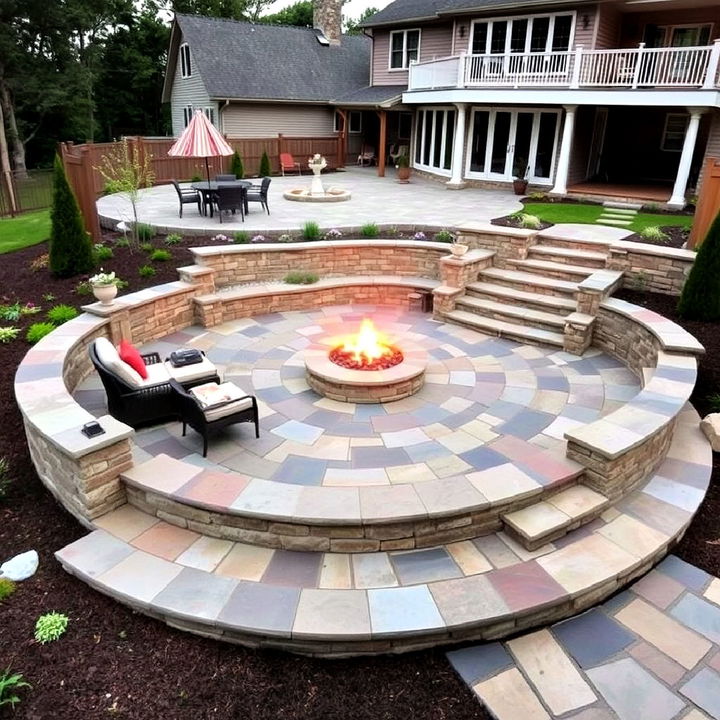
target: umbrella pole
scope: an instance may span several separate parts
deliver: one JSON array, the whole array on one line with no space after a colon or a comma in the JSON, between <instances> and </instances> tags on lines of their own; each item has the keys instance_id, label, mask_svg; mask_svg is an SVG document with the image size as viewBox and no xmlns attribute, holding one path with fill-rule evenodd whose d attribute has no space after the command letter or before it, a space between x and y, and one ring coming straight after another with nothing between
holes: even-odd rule
<instances>
[{"instance_id":1,"label":"umbrella pole","mask_svg":"<svg viewBox=\"0 0 720 720\"><path fill-rule=\"evenodd\" d=\"M207 179L208 183L210 183L210 179L209 168L208 159L206 156L205 159L206 171Z\"/></svg>"}]
</instances>

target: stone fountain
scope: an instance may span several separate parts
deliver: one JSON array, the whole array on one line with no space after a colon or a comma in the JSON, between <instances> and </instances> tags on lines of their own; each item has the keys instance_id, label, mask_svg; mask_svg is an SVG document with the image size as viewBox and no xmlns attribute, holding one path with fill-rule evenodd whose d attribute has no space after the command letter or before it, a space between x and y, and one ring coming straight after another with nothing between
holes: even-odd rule
<instances>
[{"instance_id":1,"label":"stone fountain","mask_svg":"<svg viewBox=\"0 0 720 720\"><path fill-rule=\"evenodd\" d=\"M310 188L294 188L288 191L284 192L284 198L292 201L305 202L337 202L346 201L351 198L351 192L345 189L334 187L330 187L326 190L323 185L321 177L321 171L327 167L327 162L325 158L318 153L308 160L308 166L313 174L312 180Z\"/></svg>"}]
</instances>

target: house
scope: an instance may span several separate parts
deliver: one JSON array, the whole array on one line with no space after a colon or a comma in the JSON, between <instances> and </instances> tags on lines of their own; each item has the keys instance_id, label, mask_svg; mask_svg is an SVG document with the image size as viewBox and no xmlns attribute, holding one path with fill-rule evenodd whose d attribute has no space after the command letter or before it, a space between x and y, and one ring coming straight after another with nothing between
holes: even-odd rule
<instances>
[{"instance_id":1,"label":"house","mask_svg":"<svg viewBox=\"0 0 720 720\"><path fill-rule=\"evenodd\" d=\"M349 154L362 144L377 149L379 173L383 175L387 156L405 145L414 168L457 189L469 184L510 183L515 175L526 174L533 186L561 195L572 193L637 198L683 207L687 194L698 186L704 157L720 153L720 6L712 0L396 0L362 24L366 36L340 36L340 0L316 0L314 29L267 27L179 15L174 25L165 94L172 102L174 131L178 132L190 107L206 107L217 115L220 128L228 134L337 133L347 138Z\"/></svg>"}]
</instances>

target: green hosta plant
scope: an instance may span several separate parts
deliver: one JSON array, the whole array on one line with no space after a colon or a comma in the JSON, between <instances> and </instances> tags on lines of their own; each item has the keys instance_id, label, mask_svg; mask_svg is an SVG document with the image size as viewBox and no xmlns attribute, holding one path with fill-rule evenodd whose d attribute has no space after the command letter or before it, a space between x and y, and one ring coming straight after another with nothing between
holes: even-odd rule
<instances>
[{"instance_id":1,"label":"green hosta plant","mask_svg":"<svg viewBox=\"0 0 720 720\"><path fill-rule=\"evenodd\" d=\"M77 317L78 313L77 309L68 305L63 304L52 307L48 312L46 317L56 326L58 326Z\"/></svg>"},{"instance_id":2,"label":"green hosta plant","mask_svg":"<svg viewBox=\"0 0 720 720\"><path fill-rule=\"evenodd\" d=\"M8 578L1 577L0 580L0 602L1 602L8 598L15 592L17 588L16 583Z\"/></svg>"},{"instance_id":3,"label":"green hosta plant","mask_svg":"<svg viewBox=\"0 0 720 720\"><path fill-rule=\"evenodd\" d=\"M172 233L167 235L164 241L165 245L175 245L179 244L182 240L182 236L176 233Z\"/></svg>"},{"instance_id":4,"label":"green hosta plant","mask_svg":"<svg viewBox=\"0 0 720 720\"><path fill-rule=\"evenodd\" d=\"M13 709L21 701L16 691L21 688L31 688L30 684L24 681L22 674L18 673L11 674L10 668L8 666L0 677L0 708L4 706L8 706Z\"/></svg>"},{"instance_id":5,"label":"green hosta plant","mask_svg":"<svg viewBox=\"0 0 720 720\"><path fill-rule=\"evenodd\" d=\"M94 255L97 261L101 261L113 258L114 254L112 248L106 246L101 244L96 244L94 247Z\"/></svg>"},{"instance_id":6,"label":"green hosta plant","mask_svg":"<svg viewBox=\"0 0 720 720\"><path fill-rule=\"evenodd\" d=\"M33 323L28 329L26 335L26 340L31 344L35 344L55 329L55 325L49 322Z\"/></svg>"},{"instance_id":7,"label":"green hosta plant","mask_svg":"<svg viewBox=\"0 0 720 720\"><path fill-rule=\"evenodd\" d=\"M42 615L38 619L35 626L35 638L39 643L44 644L57 640L64 634L67 628L69 620L68 616L57 612L53 612Z\"/></svg>"},{"instance_id":8,"label":"green hosta plant","mask_svg":"<svg viewBox=\"0 0 720 720\"><path fill-rule=\"evenodd\" d=\"M21 329L13 326L5 326L0 328L0 343L6 344L17 338Z\"/></svg>"}]
</instances>

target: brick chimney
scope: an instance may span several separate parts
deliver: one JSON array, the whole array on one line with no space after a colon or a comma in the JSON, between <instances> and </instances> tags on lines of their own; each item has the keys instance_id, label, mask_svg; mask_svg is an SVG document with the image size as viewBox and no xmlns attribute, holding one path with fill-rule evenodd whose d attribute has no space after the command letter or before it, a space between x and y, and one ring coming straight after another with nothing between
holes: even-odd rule
<instances>
[{"instance_id":1,"label":"brick chimney","mask_svg":"<svg viewBox=\"0 0 720 720\"><path fill-rule=\"evenodd\" d=\"M339 45L341 40L342 28L342 14L341 12L342 0L313 0L313 24L314 28L320 30L327 39L331 45Z\"/></svg>"}]
</instances>

